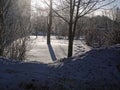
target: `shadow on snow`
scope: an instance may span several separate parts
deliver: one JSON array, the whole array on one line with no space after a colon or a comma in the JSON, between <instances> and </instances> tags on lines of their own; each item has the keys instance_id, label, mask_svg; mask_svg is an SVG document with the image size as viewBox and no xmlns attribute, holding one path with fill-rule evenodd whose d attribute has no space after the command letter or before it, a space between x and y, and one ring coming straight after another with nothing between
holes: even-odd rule
<instances>
[{"instance_id":1,"label":"shadow on snow","mask_svg":"<svg viewBox=\"0 0 120 90\"><path fill-rule=\"evenodd\" d=\"M13 62L14 61L3 59L5 58L0 58L0 66L1 64L0 73L0 85L4 90L8 90L3 88L5 86L11 85L8 87L12 87L12 85L16 85L16 81L18 83L19 87L26 90L28 85L29 86L31 86L27 88L33 89L35 86L35 88L39 88L44 87L41 89L48 90L71 90L70 87L74 88L74 90L77 90L81 88L82 90L85 88L96 88L96 90L100 88L102 90L108 90L111 88L116 88L119 90L120 88L119 84L120 80L120 72L117 67L118 64L120 67L120 47L115 47L117 48L112 47L114 48L95 49L94 49L90 51L85 54L75 57L67 58L69 59L63 59L50 64L44 64L36 62L21 62L17 61ZM51 45L48 45L49 50L54 61L56 58L53 50ZM4 84L5 80L4 80L5 78L7 82L5 83ZM11 78L12 76L12 80ZM3 83L2 81L3 79Z\"/></svg>"},{"instance_id":2,"label":"shadow on snow","mask_svg":"<svg viewBox=\"0 0 120 90\"><path fill-rule=\"evenodd\" d=\"M48 44L48 48L52 59L54 61L58 59L56 57L54 51L51 45L52 44Z\"/></svg>"}]
</instances>

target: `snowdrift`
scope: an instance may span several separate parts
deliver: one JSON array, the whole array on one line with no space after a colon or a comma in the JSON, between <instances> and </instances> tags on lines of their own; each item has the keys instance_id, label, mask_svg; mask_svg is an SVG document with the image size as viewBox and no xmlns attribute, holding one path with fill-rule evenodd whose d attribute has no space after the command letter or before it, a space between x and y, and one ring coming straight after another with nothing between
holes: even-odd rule
<instances>
[{"instance_id":1,"label":"snowdrift","mask_svg":"<svg viewBox=\"0 0 120 90\"><path fill-rule=\"evenodd\" d=\"M23 62L11 60L6 59L1 57L0 60L0 90L88 90L92 89L97 90L119 90L120 88L119 84L120 82L120 45L115 45L117 46L103 48L99 49L93 49L85 54L69 58L62 59L49 64L45 64L37 62Z\"/></svg>"}]
</instances>

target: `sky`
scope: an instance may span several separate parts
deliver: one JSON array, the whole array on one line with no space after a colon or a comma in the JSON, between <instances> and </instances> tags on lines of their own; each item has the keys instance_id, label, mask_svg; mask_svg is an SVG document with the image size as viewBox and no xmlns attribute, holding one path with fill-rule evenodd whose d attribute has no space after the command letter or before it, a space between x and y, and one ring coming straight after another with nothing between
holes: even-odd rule
<instances>
[{"instance_id":1,"label":"sky","mask_svg":"<svg viewBox=\"0 0 120 90\"><path fill-rule=\"evenodd\" d=\"M31 0L33 6L34 5L35 5L37 1L37 5L38 4L42 5L39 3L43 3L42 2L40 2L44 0ZM114 5L118 5L116 6L120 7L120 0L116 0L115 3L111 4ZM111 0L107 0L109 1Z\"/></svg>"},{"instance_id":2,"label":"sky","mask_svg":"<svg viewBox=\"0 0 120 90\"><path fill-rule=\"evenodd\" d=\"M117 0L116 3L119 8L120 6L120 0Z\"/></svg>"},{"instance_id":3,"label":"sky","mask_svg":"<svg viewBox=\"0 0 120 90\"><path fill-rule=\"evenodd\" d=\"M36 6L36 4L41 7L43 8L48 7L44 4L43 3L42 1L44 0L31 0L31 4L33 8L31 9L34 11L36 11L34 7ZM120 7L120 0L116 0L115 2L103 8L108 8L109 9L115 7L113 6L118 7ZM102 11L104 10L99 9L101 10L97 10L96 12L93 13L96 15L102 15ZM107 0L109 1L111 0Z\"/></svg>"}]
</instances>

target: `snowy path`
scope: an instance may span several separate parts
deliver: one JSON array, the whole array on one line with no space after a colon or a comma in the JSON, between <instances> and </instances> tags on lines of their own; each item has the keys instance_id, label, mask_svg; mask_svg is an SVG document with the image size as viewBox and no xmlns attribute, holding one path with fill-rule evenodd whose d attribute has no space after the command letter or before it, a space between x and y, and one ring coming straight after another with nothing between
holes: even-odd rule
<instances>
[{"instance_id":1,"label":"snowy path","mask_svg":"<svg viewBox=\"0 0 120 90\"><path fill-rule=\"evenodd\" d=\"M28 47L29 47L27 52L26 55L27 55L26 60L31 61L38 61L44 63L50 63L56 60L57 59L63 58L67 57L68 41L66 40L58 40L53 36L51 37L52 41L50 46L49 47L46 43L46 37L40 36L37 37L37 38L34 36L29 37L31 38L29 42ZM76 55L80 54L85 53L85 52L90 50L90 48L85 45L79 40L80 41L76 40L75 39L74 45L74 49L73 54Z\"/></svg>"}]
</instances>

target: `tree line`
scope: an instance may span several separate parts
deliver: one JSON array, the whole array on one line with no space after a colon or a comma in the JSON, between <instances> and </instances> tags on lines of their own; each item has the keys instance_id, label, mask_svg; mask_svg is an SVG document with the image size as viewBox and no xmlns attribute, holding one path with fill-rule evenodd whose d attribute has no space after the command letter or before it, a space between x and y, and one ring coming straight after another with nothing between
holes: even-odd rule
<instances>
[{"instance_id":1,"label":"tree line","mask_svg":"<svg viewBox=\"0 0 120 90\"><path fill-rule=\"evenodd\" d=\"M45 33L43 34L47 34L47 44L51 44L50 36L52 34L56 35L59 40L63 35L65 39L68 39L68 57L71 57L73 53L73 43L75 39L80 39L81 37L85 39L87 45L94 47L98 47L107 46L115 44L120 43L120 32L119 28L120 20L120 9L118 8L114 8L110 10L109 9L109 13L105 12L108 11L103 12L103 16L93 16L95 15L91 13L93 13L97 10L98 10L115 2L115 0L56 0L49 0L49 2L45 0L43 0L44 4L48 6L45 8L36 7L36 11L38 14L31 14L31 0L22 0L22 3L21 0L0 0L0 56L4 56L10 58L18 59L20 60L24 60L27 46L27 42L32 32L36 33L36 34L40 31ZM92 15L91 17L88 15Z\"/></svg>"},{"instance_id":2,"label":"tree line","mask_svg":"<svg viewBox=\"0 0 120 90\"><path fill-rule=\"evenodd\" d=\"M77 29L80 29L85 28L83 24L84 20L83 21L83 22L80 21L88 15L101 8L111 4L112 3L116 1L114 0L108 0L110 1L106 0L58 0L57 3L53 0L50 0L50 3L49 3L45 0L44 0L45 4L49 7L48 20L48 25L47 40L47 44L50 44L50 35L52 24L53 19L51 18L58 18L56 19L62 22L58 22L59 25L54 29L57 29L58 28L60 24L64 23L65 26L63 27L67 30L61 30L61 32L64 31L64 35L66 33L68 37L68 57L71 57L72 56L73 48L73 43L76 36L76 34L81 32L82 31ZM88 30L88 33L86 30L87 36L86 35L87 44L91 45L90 44L90 38L89 40L91 33L90 35L91 30ZM93 31L92 30L92 34L94 32L94 34L97 33ZM93 21L92 24L90 26L94 25ZM78 37L76 38L79 38L79 34L77 35ZM54 8L53 6L54 3ZM96 30L95 27L94 29ZM78 24L79 22L79 26ZM65 27L66 26L68 27Z\"/></svg>"}]
</instances>

